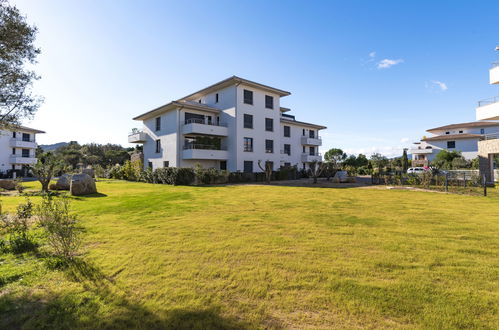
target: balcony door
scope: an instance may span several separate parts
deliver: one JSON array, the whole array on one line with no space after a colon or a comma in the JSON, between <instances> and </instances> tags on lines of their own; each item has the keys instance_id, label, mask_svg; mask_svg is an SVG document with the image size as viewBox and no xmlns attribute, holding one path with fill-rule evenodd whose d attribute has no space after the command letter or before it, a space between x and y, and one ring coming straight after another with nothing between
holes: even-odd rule
<instances>
[{"instance_id":1,"label":"balcony door","mask_svg":"<svg viewBox=\"0 0 499 330\"><path fill-rule=\"evenodd\" d=\"M193 113L186 112L185 115L185 122L186 124L191 123L205 123L205 117L206 116Z\"/></svg>"},{"instance_id":2,"label":"balcony door","mask_svg":"<svg viewBox=\"0 0 499 330\"><path fill-rule=\"evenodd\" d=\"M315 156L315 147L309 147L309 155L311 156Z\"/></svg>"}]
</instances>

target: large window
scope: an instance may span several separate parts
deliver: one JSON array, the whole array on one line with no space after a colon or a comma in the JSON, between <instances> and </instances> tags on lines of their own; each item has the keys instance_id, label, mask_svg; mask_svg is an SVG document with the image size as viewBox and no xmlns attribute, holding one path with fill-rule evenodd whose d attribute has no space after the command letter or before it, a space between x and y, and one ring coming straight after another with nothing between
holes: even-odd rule
<instances>
[{"instance_id":1,"label":"large window","mask_svg":"<svg viewBox=\"0 0 499 330\"><path fill-rule=\"evenodd\" d=\"M247 152L253 152L253 138L248 137L244 137L244 151Z\"/></svg>"},{"instance_id":2,"label":"large window","mask_svg":"<svg viewBox=\"0 0 499 330\"><path fill-rule=\"evenodd\" d=\"M169 167L169 161L163 161L163 167L165 168Z\"/></svg>"},{"instance_id":3,"label":"large window","mask_svg":"<svg viewBox=\"0 0 499 330\"><path fill-rule=\"evenodd\" d=\"M253 105L253 92L248 90L244 90L243 94L244 98L244 103L247 104Z\"/></svg>"},{"instance_id":4,"label":"large window","mask_svg":"<svg viewBox=\"0 0 499 330\"><path fill-rule=\"evenodd\" d=\"M271 118L265 118L265 130L268 131L273 131L273 119Z\"/></svg>"},{"instance_id":5,"label":"large window","mask_svg":"<svg viewBox=\"0 0 499 330\"><path fill-rule=\"evenodd\" d=\"M220 162L220 170L225 170L223 171L227 170L227 161L223 160L221 161Z\"/></svg>"},{"instance_id":6,"label":"large window","mask_svg":"<svg viewBox=\"0 0 499 330\"><path fill-rule=\"evenodd\" d=\"M272 140L265 140L265 147L266 153L273 153L274 151L274 141Z\"/></svg>"},{"instance_id":7,"label":"large window","mask_svg":"<svg viewBox=\"0 0 499 330\"><path fill-rule=\"evenodd\" d=\"M253 171L253 161L244 161L244 172L248 173L252 173Z\"/></svg>"},{"instance_id":8,"label":"large window","mask_svg":"<svg viewBox=\"0 0 499 330\"><path fill-rule=\"evenodd\" d=\"M157 139L159 140L156 140L156 146L155 151L156 153L160 153L161 151L161 140Z\"/></svg>"},{"instance_id":9,"label":"large window","mask_svg":"<svg viewBox=\"0 0 499 330\"><path fill-rule=\"evenodd\" d=\"M315 138L315 131L313 130L309 130L309 138Z\"/></svg>"},{"instance_id":10,"label":"large window","mask_svg":"<svg viewBox=\"0 0 499 330\"><path fill-rule=\"evenodd\" d=\"M291 153L291 145L289 144L284 144L284 152L285 154L290 155Z\"/></svg>"},{"instance_id":11,"label":"large window","mask_svg":"<svg viewBox=\"0 0 499 330\"><path fill-rule=\"evenodd\" d=\"M253 115L245 114L244 115L244 128L253 128Z\"/></svg>"},{"instance_id":12,"label":"large window","mask_svg":"<svg viewBox=\"0 0 499 330\"><path fill-rule=\"evenodd\" d=\"M266 95L265 96L265 107L269 109L273 109L274 107L274 101L273 103L274 98L272 96Z\"/></svg>"},{"instance_id":13,"label":"large window","mask_svg":"<svg viewBox=\"0 0 499 330\"><path fill-rule=\"evenodd\" d=\"M284 137L290 137L290 126L284 126Z\"/></svg>"},{"instance_id":14,"label":"large window","mask_svg":"<svg viewBox=\"0 0 499 330\"><path fill-rule=\"evenodd\" d=\"M454 149L456 145L455 142L456 141L447 141L447 148L450 149Z\"/></svg>"},{"instance_id":15,"label":"large window","mask_svg":"<svg viewBox=\"0 0 499 330\"><path fill-rule=\"evenodd\" d=\"M480 134L485 134L485 129L483 128L480 129Z\"/></svg>"},{"instance_id":16,"label":"large window","mask_svg":"<svg viewBox=\"0 0 499 330\"><path fill-rule=\"evenodd\" d=\"M30 156L30 150L28 149L22 149L22 157L27 158L31 157Z\"/></svg>"},{"instance_id":17,"label":"large window","mask_svg":"<svg viewBox=\"0 0 499 330\"><path fill-rule=\"evenodd\" d=\"M155 120L155 130L157 131L161 130L161 117L157 117Z\"/></svg>"},{"instance_id":18,"label":"large window","mask_svg":"<svg viewBox=\"0 0 499 330\"><path fill-rule=\"evenodd\" d=\"M30 134L26 133L22 133L22 141L29 142L30 140Z\"/></svg>"}]
</instances>

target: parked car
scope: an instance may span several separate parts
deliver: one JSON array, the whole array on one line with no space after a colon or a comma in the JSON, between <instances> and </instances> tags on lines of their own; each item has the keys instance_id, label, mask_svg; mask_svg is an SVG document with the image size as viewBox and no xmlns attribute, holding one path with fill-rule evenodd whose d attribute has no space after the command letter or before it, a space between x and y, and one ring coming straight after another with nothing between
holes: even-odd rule
<instances>
[{"instance_id":1,"label":"parked car","mask_svg":"<svg viewBox=\"0 0 499 330\"><path fill-rule=\"evenodd\" d=\"M425 172L427 170L423 167L410 167L412 168L408 168L407 173L408 174L420 174Z\"/></svg>"}]
</instances>

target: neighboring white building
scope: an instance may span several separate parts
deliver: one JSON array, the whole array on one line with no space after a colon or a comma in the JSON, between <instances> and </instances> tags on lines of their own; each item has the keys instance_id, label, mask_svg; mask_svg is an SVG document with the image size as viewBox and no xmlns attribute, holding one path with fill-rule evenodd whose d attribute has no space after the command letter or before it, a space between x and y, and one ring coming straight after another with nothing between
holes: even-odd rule
<instances>
[{"instance_id":1,"label":"neighboring white building","mask_svg":"<svg viewBox=\"0 0 499 330\"><path fill-rule=\"evenodd\" d=\"M288 92L234 76L133 118L143 122L143 130L135 130L129 136L129 143L143 143L144 166L153 168L172 167L193 167L198 163L205 168L213 168L231 171L261 172L257 162L271 162L274 170L284 165L296 165L300 168L307 168L307 163L316 160L323 160L317 149L322 143L318 133L324 126L297 121L294 116L285 113L291 110L280 106L280 98L291 94Z\"/></svg>"},{"instance_id":2,"label":"neighboring white building","mask_svg":"<svg viewBox=\"0 0 499 330\"><path fill-rule=\"evenodd\" d=\"M21 170L25 171L27 166L36 163L35 151L37 147L36 138L36 134L43 133L46 132L22 126L7 130L0 130L0 172L5 173L11 170Z\"/></svg>"},{"instance_id":3,"label":"neighboring white building","mask_svg":"<svg viewBox=\"0 0 499 330\"><path fill-rule=\"evenodd\" d=\"M414 147L408 151L412 154L413 165L428 165L441 150L457 151L461 152L463 157L468 160L472 160L478 156L478 142L486 134L490 134L499 133L499 122L471 122L467 123L453 124L426 130L433 136L423 138L420 142L416 142Z\"/></svg>"}]
</instances>

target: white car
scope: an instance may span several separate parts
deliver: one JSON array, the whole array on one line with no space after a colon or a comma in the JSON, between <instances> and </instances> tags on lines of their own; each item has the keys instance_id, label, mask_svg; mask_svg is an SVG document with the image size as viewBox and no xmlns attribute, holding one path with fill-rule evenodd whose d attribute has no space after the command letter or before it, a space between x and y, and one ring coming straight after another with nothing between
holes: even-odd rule
<instances>
[{"instance_id":1,"label":"white car","mask_svg":"<svg viewBox=\"0 0 499 330\"><path fill-rule=\"evenodd\" d=\"M408 174L420 174L425 172L426 171L425 168L421 167L410 167L412 168L408 168L407 173Z\"/></svg>"}]
</instances>

